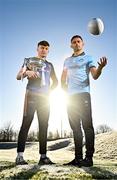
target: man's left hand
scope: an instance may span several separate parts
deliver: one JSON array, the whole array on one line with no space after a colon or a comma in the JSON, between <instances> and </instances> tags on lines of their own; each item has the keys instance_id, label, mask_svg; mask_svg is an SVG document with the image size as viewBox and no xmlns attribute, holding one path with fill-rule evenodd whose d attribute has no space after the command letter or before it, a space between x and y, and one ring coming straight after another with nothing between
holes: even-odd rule
<instances>
[{"instance_id":1,"label":"man's left hand","mask_svg":"<svg viewBox=\"0 0 117 180\"><path fill-rule=\"evenodd\" d=\"M107 58L105 57L100 58L100 61L98 63L98 64L101 69L105 66L106 66L107 62Z\"/></svg>"}]
</instances>

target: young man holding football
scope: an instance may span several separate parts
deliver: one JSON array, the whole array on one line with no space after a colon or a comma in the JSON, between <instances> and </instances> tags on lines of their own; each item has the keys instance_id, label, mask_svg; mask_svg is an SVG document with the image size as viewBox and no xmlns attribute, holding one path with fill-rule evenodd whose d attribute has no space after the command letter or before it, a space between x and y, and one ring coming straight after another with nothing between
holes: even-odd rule
<instances>
[{"instance_id":1,"label":"young man holding football","mask_svg":"<svg viewBox=\"0 0 117 180\"><path fill-rule=\"evenodd\" d=\"M81 36L77 35L76 35L71 38L71 47L73 50L73 54L72 56L67 58L64 63L64 66L61 78L61 85L63 89L67 91L69 99L69 101L67 107L68 116L70 125L73 131L74 140L75 148L75 158L70 162L66 165L73 165L81 167L82 166L93 166L94 141L95 138L94 131L92 120L91 102L90 93L89 73L92 73L91 74L94 80L98 79L102 72L102 70L107 63L107 59L106 57L102 57L98 63L98 67L96 68L94 63L93 60L92 56L85 54L84 49L83 51L84 43L84 42ZM83 158L83 153L82 149L83 145L83 137L82 133L81 124L84 131L85 138L85 142L86 152L84 160Z\"/></svg>"}]
</instances>

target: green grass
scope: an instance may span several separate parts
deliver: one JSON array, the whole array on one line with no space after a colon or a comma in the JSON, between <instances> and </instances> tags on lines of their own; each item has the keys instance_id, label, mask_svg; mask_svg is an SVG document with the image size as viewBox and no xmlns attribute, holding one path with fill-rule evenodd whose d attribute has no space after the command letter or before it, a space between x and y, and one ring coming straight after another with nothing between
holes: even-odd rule
<instances>
[{"instance_id":1,"label":"green grass","mask_svg":"<svg viewBox=\"0 0 117 180\"><path fill-rule=\"evenodd\" d=\"M12 162L11 162L4 161L0 162L0 179L11 179L9 180L16 179L29 179L38 180L36 179L43 180L76 180L81 179L79 180L102 179L117 179L117 173L116 175L117 169L117 163L113 162L106 162L102 161L102 162L97 161L95 162L93 167L87 168L85 167L79 168L71 166L67 166L59 165L48 166L47 169L45 165L44 168L43 168L37 165L37 162L31 161L29 161L29 166L14 166L16 165Z\"/></svg>"}]
</instances>

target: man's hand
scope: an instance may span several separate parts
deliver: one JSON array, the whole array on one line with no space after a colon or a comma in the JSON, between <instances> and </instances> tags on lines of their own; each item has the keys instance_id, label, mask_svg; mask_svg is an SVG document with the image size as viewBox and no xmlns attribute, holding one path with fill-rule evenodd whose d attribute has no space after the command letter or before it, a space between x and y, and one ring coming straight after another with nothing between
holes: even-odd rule
<instances>
[{"instance_id":1,"label":"man's hand","mask_svg":"<svg viewBox=\"0 0 117 180\"><path fill-rule=\"evenodd\" d=\"M29 79L34 79L39 77L40 76L36 73L38 72L30 71L26 71L26 75L28 78Z\"/></svg>"},{"instance_id":2,"label":"man's hand","mask_svg":"<svg viewBox=\"0 0 117 180\"><path fill-rule=\"evenodd\" d=\"M98 62L98 66L99 65L97 69L95 68L97 67L94 67L90 68L91 73L93 77L95 80L98 79L101 74L103 68L106 66L107 62L107 58L105 57L100 58L100 61Z\"/></svg>"},{"instance_id":3,"label":"man's hand","mask_svg":"<svg viewBox=\"0 0 117 180\"><path fill-rule=\"evenodd\" d=\"M107 63L107 58L106 57L102 57L101 59L100 57L100 62L98 62L98 64L100 69L103 69L104 65L105 67Z\"/></svg>"}]
</instances>

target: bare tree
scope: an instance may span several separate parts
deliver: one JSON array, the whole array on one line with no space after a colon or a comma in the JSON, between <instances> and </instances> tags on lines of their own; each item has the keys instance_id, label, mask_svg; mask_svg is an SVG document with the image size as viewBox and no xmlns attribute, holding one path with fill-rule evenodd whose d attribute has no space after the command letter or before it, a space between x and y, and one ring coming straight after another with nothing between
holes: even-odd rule
<instances>
[{"instance_id":1,"label":"bare tree","mask_svg":"<svg viewBox=\"0 0 117 180\"><path fill-rule=\"evenodd\" d=\"M98 134L112 131L112 127L111 129L108 125L104 124L101 124L103 125L99 125L96 129L96 132L94 133Z\"/></svg>"},{"instance_id":2,"label":"bare tree","mask_svg":"<svg viewBox=\"0 0 117 180\"><path fill-rule=\"evenodd\" d=\"M7 142L14 140L13 139L14 134L13 127L11 123L12 122L8 122L6 126L2 129L0 131L0 141Z\"/></svg>"}]
</instances>

